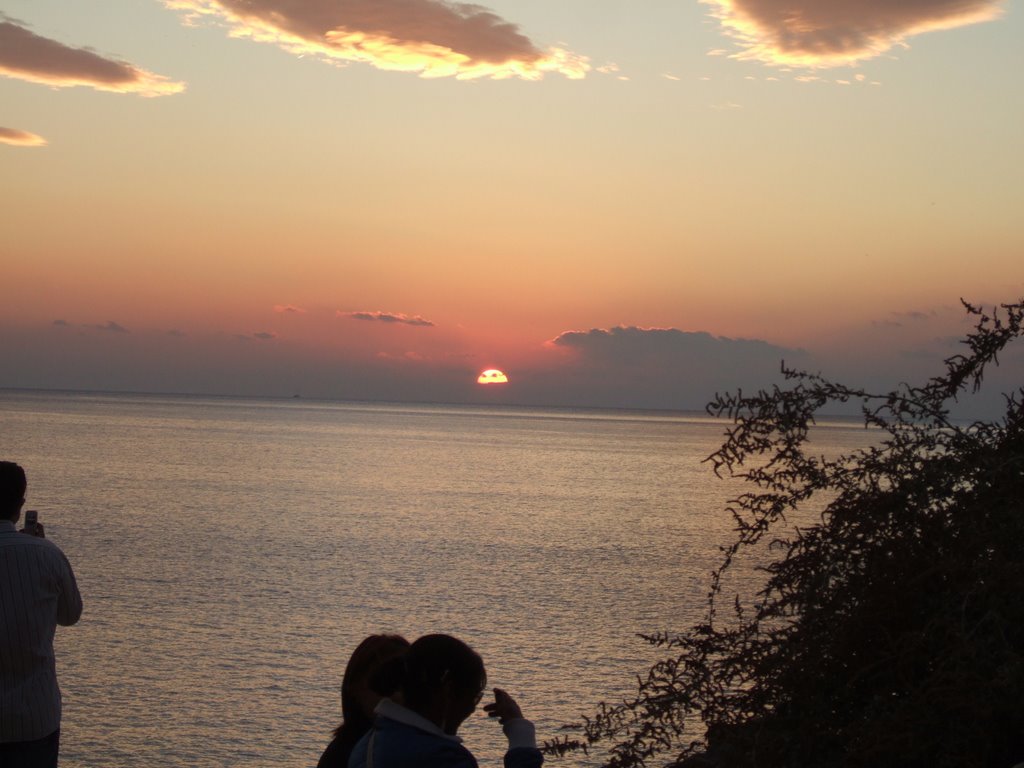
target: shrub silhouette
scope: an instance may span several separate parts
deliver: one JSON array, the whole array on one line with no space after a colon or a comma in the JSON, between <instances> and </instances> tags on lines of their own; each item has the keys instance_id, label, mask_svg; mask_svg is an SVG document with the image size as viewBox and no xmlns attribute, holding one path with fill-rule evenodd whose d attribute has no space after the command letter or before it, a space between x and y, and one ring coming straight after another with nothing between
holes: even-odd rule
<instances>
[{"instance_id":1,"label":"shrub silhouette","mask_svg":"<svg viewBox=\"0 0 1024 768\"><path fill-rule=\"evenodd\" d=\"M920 387L903 386L886 395L874 395L782 366L788 385L748 395L718 395L707 410L732 421L724 446L709 458L716 473L745 479L753 488L731 502L737 534L712 582L707 618L684 634L643 636L671 653L652 667L632 698L616 705L604 705L582 725L581 733L545 745L554 754L609 743L605 764L612 768L667 764L679 767L757 768L1008 766L1024 760L1024 417L1020 390L1005 396L1005 414L998 420L961 425L950 419L949 408L962 395L980 389L984 372L1006 345L1021 335L1024 303L1010 304L989 313L964 302L976 325L965 341L968 350L945 361L946 372ZM816 415L833 403L859 402L866 426L879 431L873 446L834 459L812 455L807 440ZM771 542L773 556L765 569L764 588L747 608L737 599L725 612L722 578L744 549ZM816 503L825 509L808 527L781 531L787 516Z\"/></svg>"}]
</instances>

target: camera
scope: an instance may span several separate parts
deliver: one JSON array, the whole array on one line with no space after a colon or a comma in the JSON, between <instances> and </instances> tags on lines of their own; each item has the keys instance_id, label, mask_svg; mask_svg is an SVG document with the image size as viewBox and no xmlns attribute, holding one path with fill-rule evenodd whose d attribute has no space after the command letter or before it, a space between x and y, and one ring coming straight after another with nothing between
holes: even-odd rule
<instances>
[{"instance_id":1,"label":"camera","mask_svg":"<svg viewBox=\"0 0 1024 768\"><path fill-rule=\"evenodd\" d=\"M38 512L35 510L28 510L25 514L25 522L24 531L35 536L38 522Z\"/></svg>"}]
</instances>

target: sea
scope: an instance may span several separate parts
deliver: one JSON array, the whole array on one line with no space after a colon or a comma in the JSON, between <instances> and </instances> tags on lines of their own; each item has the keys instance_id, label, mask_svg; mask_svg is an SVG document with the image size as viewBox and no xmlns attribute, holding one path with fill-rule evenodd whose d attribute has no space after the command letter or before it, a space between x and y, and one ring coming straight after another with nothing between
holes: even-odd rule
<instances>
[{"instance_id":1,"label":"sea","mask_svg":"<svg viewBox=\"0 0 1024 768\"><path fill-rule=\"evenodd\" d=\"M0 459L18 461L29 474L28 503L74 566L86 607L79 625L57 630L56 649L64 706L61 765L67 768L117 766L314 766L340 719L339 679L354 645L369 633L450 633L468 642L485 660L490 683L515 696L543 740L575 733L565 728L636 691L637 676L667 651L650 647L639 634L682 631L705 616L710 575L734 533L727 501L743 490L737 481L717 478L705 459L722 444L727 423L698 413L558 409L0 390ZM500 764L505 742L497 725L477 711L459 732L483 766ZM814 430L823 452L854 449L870 440L858 423L832 419ZM598 750L549 760L553 766L597 766L605 755ZM754 592L759 572L751 566L741 583Z\"/></svg>"}]
</instances>

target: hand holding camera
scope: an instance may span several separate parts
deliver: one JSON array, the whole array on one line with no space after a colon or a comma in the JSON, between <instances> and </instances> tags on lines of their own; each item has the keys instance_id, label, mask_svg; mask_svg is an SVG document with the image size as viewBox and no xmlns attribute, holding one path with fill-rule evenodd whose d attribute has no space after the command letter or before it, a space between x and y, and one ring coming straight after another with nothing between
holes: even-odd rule
<instances>
[{"instance_id":1,"label":"hand holding camera","mask_svg":"<svg viewBox=\"0 0 1024 768\"><path fill-rule=\"evenodd\" d=\"M25 524L21 531L23 533L41 538L45 538L44 526L38 519L38 512L35 510L27 510L25 514Z\"/></svg>"}]
</instances>

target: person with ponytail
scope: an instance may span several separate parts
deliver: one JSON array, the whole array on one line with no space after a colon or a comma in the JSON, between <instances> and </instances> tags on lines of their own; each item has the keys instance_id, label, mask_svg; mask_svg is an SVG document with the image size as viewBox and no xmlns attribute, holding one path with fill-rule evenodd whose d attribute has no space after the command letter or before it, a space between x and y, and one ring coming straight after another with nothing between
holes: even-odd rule
<instances>
[{"instance_id":1,"label":"person with ponytail","mask_svg":"<svg viewBox=\"0 0 1024 768\"><path fill-rule=\"evenodd\" d=\"M370 729L373 723L374 709L382 697L370 688L370 678L386 662L405 653L411 645L403 636L391 634L368 635L354 650L345 668L341 686L342 722L334 731L334 738L321 756L316 768L347 768L351 752L356 744Z\"/></svg>"},{"instance_id":2,"label":"person with ponytail","mask_svg":"<svg viewBox=\"0 0 1024 768\"><path fill-rule=\"evenodd\" d=\"M486 671L481 657L462 641L448 635L432 634L417 639L406 653L382 665L370 680L370 687L384 697L377 706L373 728L354 747L348 768L477 768L477 761L461 742L456 732L479 704L487 685ZM533 724L524 718L518 704L503 690L494 688L495 701L483 707L490 717L498 719L508 740L508 749L504 758L505 768L540 768L544 759L537 746Z\"/></svg>"}]
</instances>

